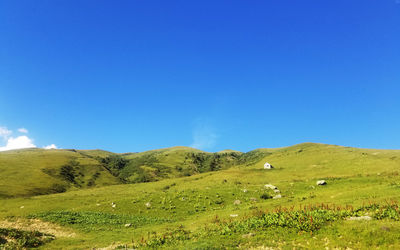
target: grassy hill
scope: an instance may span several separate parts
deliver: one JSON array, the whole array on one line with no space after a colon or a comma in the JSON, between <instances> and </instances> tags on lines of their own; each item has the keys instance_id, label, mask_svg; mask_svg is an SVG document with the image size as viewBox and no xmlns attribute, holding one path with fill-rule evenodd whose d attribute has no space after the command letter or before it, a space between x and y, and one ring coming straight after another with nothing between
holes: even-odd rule
<instances>
[{"instance_id":1,"label":"grassy hill","mask_svg":"<svg viewBox=\"0 0 400 250\"><path fill-rule=\"evenodd\" d=\"M68 192L24 198L0 199L0 228L18 230L22 234L38 228L41 233L56 236L53 240L39 241L42 236L34 238L46 249L80 249L108 247L112 249L119 247L183 249L238 248L249 248L264 249L269 247L281 249L304 248L316 249L335 248L365 249L370 248L400 249L400 210L397 203L400 192L400 150L384 150L362 149L322 144L305 143L290 147L275 149L259 149L247 153L233 152L208 153L186 148L174 148L122 155L129 162L118 175L132 177L138 167L146 166L136 162L143 162L161 171L164 167L170 169L159 181L153 182L115 185L84 189L75 188ZM68 163L69 159L66 155L80 153L69 151L46 151L61 162ZM93 151L86 154L95 158L104 153L99 159L110 157L111 153ZM223 162L218 171L210 171L211 162L218 161L222 156ZM90 166L89 158L75 158L84 166ZM204 173L196 162L196 157L203 157ZM263 170L264 162L270 162L275 168L271 170ZM267 183L276 186L279 192L264 187ZM327 186L316 185L317 180L326 180ZM30 150L24 153L35 155L42 151ZM50 158L45 161L41 163L51 167ZM185 170L196 174L186 177ZM15 178L15 187L21 186ZM109 179L118 178L111 174ZM182 170L175 169L182 164ZM40 170L44 165L37 164ZM3 234L0 229L0 241Z\"/></svg>"},{"instance_id":2,"label":"grassy hill","mask_svg":"<svg viewBox=\"0 0 400 250\"><path fill-rule=\"evenodd\" d=\"M121 170L120 176L130 182L146 182L160 180L166 178L189 176L200 173L225 169L237 165L239 160L243 153L235 151L213 153L203 152L203 151L187 147L175 147L149 151L141 153L123 155L129 161L126 167Z\"/></svg>"},{"instance_id":3,"label":"grassy hill","mask_svg":"<svg viewBox=\"0 0 400 250\"><path fill-rule=\"evenodd\" d=\"M119 184L157 181L162 179L189 176L200 173L225 169L237 165L243 153L235 151L228 151L216 153L209 153L186 147L175 147L138 153L117 154L100 150L57 150L29 149L0 152L0 170L2 174L0 178L0 197L32 196L37 195L63 192L71 190Z\"/></svg>"},{"instance_id":4,"label":"grassy hill","mask_svg":"<svg viewBox=\"0 0 400 250\"><path fill-rule=\"evenodd\" d=\"M86 187L109 185L121 183L119 179L110 174L96 159L96 157L103 157L113 154L108 152L99 150L82 151L74 150L55 150L33 149L25 149L23 150L17 150L0 152L0 189L0 197L29 196L43 194L54 193Z\"/></svg>"}]
</instances>

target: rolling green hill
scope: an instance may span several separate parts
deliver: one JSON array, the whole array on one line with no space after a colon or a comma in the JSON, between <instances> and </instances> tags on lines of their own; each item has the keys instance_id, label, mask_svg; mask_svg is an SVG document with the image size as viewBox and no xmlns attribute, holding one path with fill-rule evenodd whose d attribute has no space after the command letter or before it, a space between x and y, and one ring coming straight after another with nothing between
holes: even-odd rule
<instances>
[{"instance_id":1,"label":"rolling green hill","mask_svg":"<svg viewBox=\"0 0 400 250\"><path fill-rule=\"evenodd\" d=\"M96 157L104 157L111 154L107 152L99 150L88 151L68 150L23 149L25 150L17 150L0 152L0 197L29 196L43 194L62 192L84 187L108 185L122 183L102 166L99 163Z\"/></svg>"},{"instance_id":2,"label":"rolling green hill","mask_svg":"<svg viewBox=\"0 0 400 250\"><path fill-rule=\"evenodd\" d=\"M189 176L200 173L211 171L215 171L228 168L238 164L238 161L243 154L243 153L235 151L212 153L204 152L196 149L185 147L174 147L172 148L162 149L133 154L128 154L124 155L125 159L129 160L127 166L120 171L120 176L130 182L146 182L175 177Z\"/></svg>"},{"instance_id":3,"label":"rolling green hill","mask_svg":"<svg viewBox=\"0 0 400 250\"><path fill-rule=\"evenodd\" d=\"M8 159L9 164L14 166L10 158L24 159L19 166L42 175L41 169L55 167L51 162L57 159L57 166L69 163L71 154L82 168L103 167L104 175L92 188L82 188L71 185L67 192L29 197L6 198L0 199L0 230L0 236L9 234L9 230L18 230L23 238L24 233L37 229L42 233L56 236L53 240L39 242L44 249L133 248L203 249L223 248L288 249L299 248L322 249L345 248L360 249L373 248L400 249L400 210L397 202L400 196L400 150L386 150L362 149L323 144L306 143L277 149L260 149L244 153L229 151L210 153L182 147L119 155L101 151L89 151L85 152L60 150L50 151L35 150L0 152L0 167L5 168L3 164ZM2 173L7 173L9 179L1 175L1 182L18 189L24 190L29 174L21 175L17 170L6 172L2 169ZM138 181L139 169L153 173L154 182L150 182L104 186L105 179L117 182ZM3 197L16 196L11 188L2 188ZM264 162L270 162L275 168L271 170L263 170ZM90 174L85 174L75 182L85 183ZM319 180L325 180L328 185L320 186L315 184ZM266 183L275 186L279 191L264 187ZM212 162L217 163L217 171L211 171ZM33 159L38 162L32 166L26 163ZM13 172L21 177L13 179ZM42 183L48 178L44 172ZM62 182L57 176L52 179ZM124 167L113 173L119 166ZM33 237L32 241L43 238Z\"/></svg>"},{"instance_id":4,"label":"rolling green hill","mask_svg":"<svg viewBox=\"0 0 400 250\"><path fill-rule=\"evenodd\" d=\"M244 153L234 151L227 151L215 153L209 153L186 147L176 147L137 153L116 154L100 150L57 150L29 149L0 152L0 170L2 174L0 178L0 197L8 197L29 196L63 192L71 190L119 184L157 181L162 179L189 176L200 173L225 169L238 164L240 160L245 161Z\"/></svg>"}]
</instances>

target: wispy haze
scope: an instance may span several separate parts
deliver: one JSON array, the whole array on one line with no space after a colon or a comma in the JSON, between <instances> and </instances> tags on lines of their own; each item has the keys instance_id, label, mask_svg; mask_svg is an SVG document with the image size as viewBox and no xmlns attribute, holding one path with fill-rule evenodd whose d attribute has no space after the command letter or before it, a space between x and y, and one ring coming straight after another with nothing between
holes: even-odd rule
<instances>
[{"instance_id":1,"label":"wispy haze","mask_svg":"<svg viewBox=\"0 0 400 250\"><path fill-rule=\"evenodd\" d=\"M99 148L117 152L139 151L179 145L192 146L210 151L219 151L227 148L246 151L256 148L285 146L307 141L373 148L400 148L400 6L397 0L276 1L79 1L78 0L0 1L0 137L0 147L7 147L10 139L20 137L20 142L27 146L73 148L89 149ZM204 124L198 117L206 117Z\"/></svg>"},{"instance_id":2,"label":"wispy haze","mask_svg":"<svg viewBox=\"0 0 400 250\"><path fill-rule=\"evenodd\" d=\"M207 119L201 118L197 118L194 123L193 134L193 141L191 145L190 144L191 147L204 150L213 149L217 144L218 135L210 121L205 120Z\"/></svg>"}]
</instances>

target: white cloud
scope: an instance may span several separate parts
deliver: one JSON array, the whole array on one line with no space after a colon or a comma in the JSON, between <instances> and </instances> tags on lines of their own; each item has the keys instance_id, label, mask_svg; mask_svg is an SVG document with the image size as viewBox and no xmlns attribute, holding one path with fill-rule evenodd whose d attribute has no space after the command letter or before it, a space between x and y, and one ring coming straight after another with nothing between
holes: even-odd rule
<instances>
[{"instance_id":1,"label":"white cloud","mask_svg":"<svg viewBox=\"0 0 400 250\"><path fill-rule=\"evenodd\" d=\"M12 131L7 129L6 127L0 127L0 137L2 137L5 141L12 133Z\"/></svg>"},{"instance_id":2,"label":"white cloud","mask_svg":"<svg viewBox=\"0 0 400 250\"><path fill-rule=\"evenodd\" d=\"M24 128L20 128L19 127L18 132L27 134L28 132L28 130Z\"/></svg>"},{"instance_id":3,"label":"white cloud","mask_svg":"<svg viewBox=\"0 0 400 250\"><path fill-rule=\"evenodd\" d=\"M196 119L195 124L193 132L193 141L191 145L190 144L191 147L204 150L204 149L208 149L212 148L216 145L218 137L218 136L215 131L215 130L211 124L205 120L201 119Z\"/></svg>"},{"instance_id":4,"label":"white cloud","mask_svg":"<svg viewBox=\"0 0 400 250\"><path fill-rule=\"evenodd\" d=\"M6 146L2 147L0 147L0 151L4 151L9 150L27 148L34 148L37 146L33 144L33 140L26 136L19 136L15 138L13 137L8 138Z\"/></svg>"},{"instance_id":5,"label":"white cloud","mask_svg":"<svg viewBox=\"0 0 400 250\"><path fill-rule=\"evenodd\" d=\"M54 144L49 145L42 148L46 149L58 149L58 147Z\"/></svg>"},{"instance_id":6,"label":"white cloud","mask_svg":"<svg viewBox=\"0 0 400 250\"><path fill-rule=\"evenodd\" d=\"M0 146L0 151L28 148L36 148L36 146L33 141L33 139L28 137L29 136L24 135L16 137L10 137L13 132L5 127L0 127L0 139L3 139L6 145L4 146ZM42 148L46 149L57 149L57 146L54 144L51 144ZM29 132L26 128L20 128L19 127L18 132L25 134ZM2 144L1 141L0 144Z\"/></svg>"}]
</instances>

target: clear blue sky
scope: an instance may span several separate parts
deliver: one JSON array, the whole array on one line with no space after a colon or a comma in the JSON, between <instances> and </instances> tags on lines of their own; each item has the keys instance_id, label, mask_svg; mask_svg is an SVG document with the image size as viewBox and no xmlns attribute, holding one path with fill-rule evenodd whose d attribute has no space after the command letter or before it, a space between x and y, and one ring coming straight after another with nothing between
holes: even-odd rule
<instances>
[{"instance_id":1,"label":"clear blue sky","mask_svg":"<svg viewBox=\"0 0 400 250\"><path fill-rule=\"evenodd\" d=\"M317 0L255 1L131 1L9 0L0 2L0 126L11 131L14 139L18 136L17 128L29 129L27 136L39 147L54 143L59 147L85 149L99 148L118 152L139 151L179 145L194 146L211 152L228 148L246 151L261 147L280 147L308 141L371 148L400 148L400 0L346 0L324 1ZM7 139L5 135L0 146L4 146Z\"/></svg>"}]
</instances>

